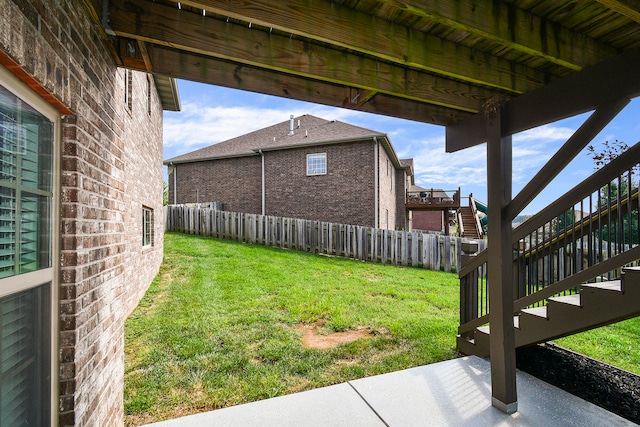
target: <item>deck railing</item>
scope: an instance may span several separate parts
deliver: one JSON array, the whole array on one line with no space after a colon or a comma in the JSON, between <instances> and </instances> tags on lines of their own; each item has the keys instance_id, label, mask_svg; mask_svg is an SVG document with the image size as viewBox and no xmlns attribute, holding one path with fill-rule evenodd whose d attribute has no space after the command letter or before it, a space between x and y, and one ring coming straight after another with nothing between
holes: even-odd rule
<instances>
[{"instance_id":1,"label":"deck railing","mask_svg":"<svg viewBox=\"0 0 640 427\"><path fill-rule=\"evenodd\" d=\"M546 299L553 296L579 292L582 283L615 279L619 277L623 266L637 265L640 258L639 231L640 213L638 202L640 143L632 147L540 212L513 230L513 270L514 314L524 308L546 304ZM459 276L461 281L461 324L458 332L465 336L478 326L488 323L488 281L491 277L486 275L487 250L474 256L465 257Z\"/></svg>"},{"instance_id":2,"label":"deck railing","mask_svg":"<svg viewBox=\"0 0 640 427\"><path fill-rule=\"evenodd\" d=\"M406 196L406 203L407 207L416 208L431 208L435 209L446 208L456 208L460 207L460 188L454 190L427 189L419 191L407 191Z\"/></svg>"}]
</instances>

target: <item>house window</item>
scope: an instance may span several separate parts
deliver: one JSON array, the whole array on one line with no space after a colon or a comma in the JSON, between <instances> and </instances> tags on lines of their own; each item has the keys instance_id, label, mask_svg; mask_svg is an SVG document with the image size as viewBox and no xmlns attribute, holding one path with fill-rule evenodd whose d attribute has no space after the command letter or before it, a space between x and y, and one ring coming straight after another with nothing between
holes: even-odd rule
<instances>
[{"instance_id":1,"label":"house window","mask_svg":"<svg viewBox=\"0 0 640 427\"><path fill-rule=\"evenodd\" d=\"M313 154L307 154L307 175L322 175L326 174L326 153L317 153Z\"/></svg>"},{"instance_id":2,"label":"house window","mask_svg":"<svg viewBox=\"0 0 640 427\"><path fill-rule=\"evenodd\" d=\"M153 246L153 210L147 207L143 207L142 212L142 228L143 232L142 239L142 246Z\"/></svg>"},{"instance_id":3,"label":"house window","mask_svg":"<svg viewBox=\"0 0 640 427\"><path fill-rule=\"evenodd\" d=\"M51 295L54 272L52 266L53 255L54 205L54 155L56 113L0 66L0 400L2 404L0 410L1 425L49 425L51 420L51 371L52 309L53 299Z\"/></svg>"}]
</instances>

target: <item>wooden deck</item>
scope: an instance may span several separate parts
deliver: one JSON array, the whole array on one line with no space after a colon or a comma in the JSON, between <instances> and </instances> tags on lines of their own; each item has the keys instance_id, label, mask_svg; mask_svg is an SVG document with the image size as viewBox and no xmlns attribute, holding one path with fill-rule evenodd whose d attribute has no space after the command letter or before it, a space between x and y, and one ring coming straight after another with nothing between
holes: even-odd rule
<instances>
[{"instance_id":1,"label":"wooden deck","mask_svg":"<svg viewBox=\"0 0 640 427\"><path fill-rule=\"evenodd\" d=\"M456 209L460 207L460 189L452 190L429 189L421 191L413 191L407 192L405 206L409 210L437 210Z\"/></svg>"}]
</instances>

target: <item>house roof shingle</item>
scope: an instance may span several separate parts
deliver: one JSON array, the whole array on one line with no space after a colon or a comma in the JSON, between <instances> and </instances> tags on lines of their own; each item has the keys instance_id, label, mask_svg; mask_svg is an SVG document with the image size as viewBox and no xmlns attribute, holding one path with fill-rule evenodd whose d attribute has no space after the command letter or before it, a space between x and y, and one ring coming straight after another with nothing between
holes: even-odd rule
<instances>
[{"instance_id":1,"label":"house roof shingle","mask_svg":"<svg viewBox=\"0 0 640 427\"><path fill-rule=\"evenodd\" d=\"M372 139L374 137L384 139L389 148L393 150L386 134L338 121L331 121L310 115L304 115L294 118L294 134L289 136L290 124L289 120L258 130L197 150L164 161L164 164L193 162L211 159L254 155L260 150L265 151L304 146L345 142L352 140ZM394 151L392 157L397 158ZM400 166L399 160L395 161Z\"/></svg>"}]
</instances>

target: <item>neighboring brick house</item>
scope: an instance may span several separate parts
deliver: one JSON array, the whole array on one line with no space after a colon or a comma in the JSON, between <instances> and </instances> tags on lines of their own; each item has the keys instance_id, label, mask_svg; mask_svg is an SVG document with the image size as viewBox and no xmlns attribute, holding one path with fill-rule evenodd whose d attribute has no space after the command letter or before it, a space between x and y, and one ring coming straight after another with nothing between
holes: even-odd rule
<instances>
[{"instance_id":1,"label":"neighboring brick house","mask_svg":"<svg viewBox=\"0 0 640 427\"><path fill-rule=\"evenodd\" d=\"M338 121L330 121L310 115L305 115L164 161L169 168L169 201L176 204L215 201L222 202L224 210L343 223L390 229L408 229L408 220L404 204L407 185L411 180L412 169L407 162L399 160L390 140L386 134Z\"/></svg>"},{"instance_id":2,"label":"neighboring brick house","mask_svg":"<svg viewBox=\"0 0 640 427\"><path fill-rule=\"evenodd\" d=\"M137 304L159 269L163 252L162 177L162 109L178 109L174 80L118 68L101 24L92 18L98 16L92 1L60 0L2 1L0 24L0 332L0 425L56 425L103 426L123 424L124 320Z\"/></svg>"}]
</instances>

